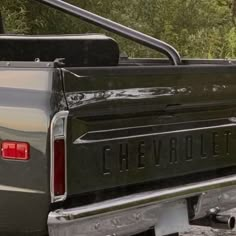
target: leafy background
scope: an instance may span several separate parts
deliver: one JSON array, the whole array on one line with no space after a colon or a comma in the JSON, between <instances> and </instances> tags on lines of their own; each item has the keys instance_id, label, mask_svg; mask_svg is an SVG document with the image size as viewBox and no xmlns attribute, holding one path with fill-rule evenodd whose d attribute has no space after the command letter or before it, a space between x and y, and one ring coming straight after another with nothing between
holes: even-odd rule
<instances>
[{"instance_id":1,"label":"leafy background","mask_svg":"<svg viewBox=\"0 0 236 236\"><path fill-rule=\"evenodd\" d=\"M206 58L236 58L236 0L112 0L67 0L67 1L98 14L128 26L165 41L177 48L183 57ZM155 52L139 45L131 42L83 22L75 17L69 16L52 9L50 9L32 0L1 0L1 4L0 9L4 18L5 28L8 33L33 34L83 33L93 32L105 33L114 37L119 43L122 51L133 57L152 57L157 56Z\"/></svg>"}]
</instances>

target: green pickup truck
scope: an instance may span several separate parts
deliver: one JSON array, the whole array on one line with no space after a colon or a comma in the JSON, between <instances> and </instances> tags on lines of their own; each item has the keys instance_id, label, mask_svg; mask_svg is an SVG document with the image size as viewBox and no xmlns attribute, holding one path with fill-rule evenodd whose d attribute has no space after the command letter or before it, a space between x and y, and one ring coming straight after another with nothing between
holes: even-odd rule
<instances>
[{"instance_id":1,"label":"green pickup truck","mask_svg":"<svg viewBox=\"0 0 236 236\"><path fill-rule=\"evenodd\" d=\"M120 55L119 45L112 38L97 34L71 35L6 35L1 26L0 45L0 220L0 235L67 236L88 236L175 235L188 229L190 225L209 226L215 228L232 230L235 225L235 218L222 212L236 207L236 60L210 60L182 59L177 51L168 44L60 0L37 0L37 1L67 13L160 52L168 58L164 59L129 58Z\"/></svg>"}]
</instances>

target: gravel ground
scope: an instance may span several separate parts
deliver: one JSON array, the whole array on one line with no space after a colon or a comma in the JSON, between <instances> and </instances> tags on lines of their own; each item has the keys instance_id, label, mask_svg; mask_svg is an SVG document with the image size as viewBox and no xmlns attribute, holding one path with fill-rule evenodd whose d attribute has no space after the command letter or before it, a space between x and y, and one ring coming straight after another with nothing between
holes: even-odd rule
<instances>
[{"instance_id":1,"label":"gravel ground","mask_svg":"<svg viewBox=\"0 0 236 236\"><path fill-rule=\"evenodd\" d=\"M197 227L192 227L191 231L189 232L187 232L183 234L180 235L183 236L234 236L236 235L236 231L230 231L218 230L214 230L209 228Z\"/></svg>"},{"instance_id":2,"label":"gravel ground","mask_svg":"<svg viewBox=\"0 0 236 236\"><path fill-rule=\"evenodd\" d=\"M180 235L183 236L236 236L236 230L232 231L219 230L203 227L192 227L190 232L187 232ZM231 214L235 216L236 218L236 209L235 209L230 212L224 213L227 214Z\"/></svg>"}]
</instances>

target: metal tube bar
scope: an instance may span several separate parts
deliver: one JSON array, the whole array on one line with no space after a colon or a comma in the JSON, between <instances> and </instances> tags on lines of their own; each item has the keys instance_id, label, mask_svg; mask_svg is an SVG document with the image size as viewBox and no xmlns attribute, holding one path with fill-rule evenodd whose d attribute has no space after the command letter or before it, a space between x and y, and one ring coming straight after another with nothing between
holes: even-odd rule
<instances>
[{"instance_id":1,"label":"metal tube bar","mask_svg":"<svg viewBox=\"0 0 236 236\"><path fill-rule=\"evenodd\" d=\"M85 10L73 5L61 0L34 0L60 10L68 14L78 17L83 20L87 22L100 27L129 39L143 45L158 51L162 53L168 57L175 66L181 64L181 60L180 56L178 52L175 48L168 44L162 41L130 28L105 18L97 15Z\"/></svg>"}]
</instances>

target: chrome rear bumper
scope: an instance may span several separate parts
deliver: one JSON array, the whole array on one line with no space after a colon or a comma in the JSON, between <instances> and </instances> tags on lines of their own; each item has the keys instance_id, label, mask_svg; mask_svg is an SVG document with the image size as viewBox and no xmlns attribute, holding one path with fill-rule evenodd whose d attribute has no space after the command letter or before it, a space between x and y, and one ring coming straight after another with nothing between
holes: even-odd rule
<instances>
[{"instance_id":1,"label":"chrome rear bumper","mask_svg":"<svg viewBox=\"0 0 236 236\"><path fill-rule=\"evenodd\" d=\"M216 207L223 211L236 207L236 175L208 181L206 181L168 189L141 193L115 199L72 209L61 209L50 213L48 218L49 236L85 236L124 235L130 235L147 230L155 225L158 227L158 215L164 210L173 205L180 204L180 200L195 196L199 196L198 204L195 207L195 219L204 217L209 210Z\"/></svg>"}]
</instances>

